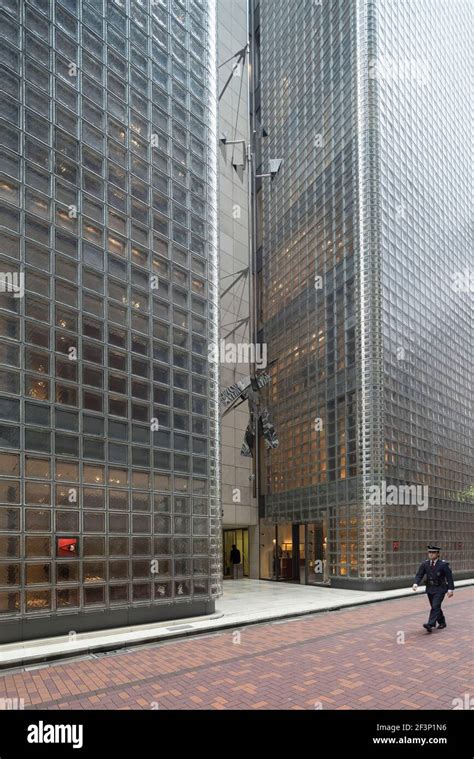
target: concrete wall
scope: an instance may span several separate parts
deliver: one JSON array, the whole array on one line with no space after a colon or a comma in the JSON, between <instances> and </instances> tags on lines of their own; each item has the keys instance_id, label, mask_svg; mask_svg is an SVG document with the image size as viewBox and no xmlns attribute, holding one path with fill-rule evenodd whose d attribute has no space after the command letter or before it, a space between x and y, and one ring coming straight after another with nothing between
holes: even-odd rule
<instances>
[{"instance_id":1,"label":"concrete wall","mask_svg":"<svg viewBox=\"0 0 474 759\"><path fill-rule=\"evenodd\" d=\"M222 482L223 528L249 527L249 549L250 577L258 577L258 523L256 502L252 495L252 461L239 454L248 420L248 408L245 402L237 411L226 414L222 421ZM233 283L235 273L249 266L247 174L240 180L231 164L233 148L228 145L226 160L220 156L220 259L221 293ZM247 65L234 68L236 59L221 67L219 74L219 92L234 69L234 75L220 102L219 133L224 132L229 140L238 139L248 140L248 96ZM218 26L218 64L224 62L247 44L247 0L217 0ZM235 322L249 316L249 275L235 284L221 300L221 339L235 327ZM234 383L250 372L248 364L221 363L221 388ZM226 338L226 344L250 343L248 322ZM237 162L242 159L242 146L235 146L233 159Z\"/></svg>"}]
</instances>

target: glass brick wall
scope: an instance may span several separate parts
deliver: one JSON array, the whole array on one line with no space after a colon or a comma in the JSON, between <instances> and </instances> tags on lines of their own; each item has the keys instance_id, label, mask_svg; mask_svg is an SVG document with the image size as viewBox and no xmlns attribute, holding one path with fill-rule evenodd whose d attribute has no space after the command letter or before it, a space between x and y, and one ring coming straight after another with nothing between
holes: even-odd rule
<instances>
[{"instance_id":1,"label":"glass brick wall","mask_svg":"<svg viewBox=\"0 0 474 759\"><path fill-rule=\"evenodd\" d=\"M269 157L282 157L285 161L275 182L263 185L262 244L261 326L268 353L272 382L267 398L280 442L280 448L264 453L265 521L270 522L308 522L328 515L328 555L331 576L359 576L359 532L357 446L356 286L358 241L357 222L358 177L357 173L356 66L355 4L349 2L323 3L260 0L259 6L261 50L261 121L269 135L262 142L262 170L267 170Z\"/></svg>"},{"instance_id":2,"label":"glass brick wall","mask_svg":"<svg viewBox=\"0 0 474 759\"><path fill-rule=\"evenodd\" d=\"M217 382L216 366L208 362L208 342L217 336L217 292L215 6L203 0L2 0L0 8L0 170L0 240L0 613L2 618L210 600L220 592L221 572Z\"/></svg>"},{"instance_id":3,"label":"glass brick wall","mask_svg":"<svg viewBox=\"0 0 474 759\"><path fill-rule=\"evenodd\" d=\"M468 65L472 44L473 6L469 1L418 0L406 3L377 0L375 16L377 35L378 144L380 201L378 219L380 231L384 389L385 480L394 484L417 483L428 487L428 508L424 510L403 506L385 508L386 574L400 576L419 561L420 547L435 539L457 573L472 569L474 542L474 423L473 419L474 357L473 289L457 285L457 275L474 270L472 223L472 114Z\"/></svg>"},{"instance_id":4,"label":"glass brick wall","mask_svg":"<svg viewBox=\"0 0 474 759\"><path fill-rule=\"evenodd\" d=\"M261 141L263 171L272 156L285 159L277 179L258 191L262 217L260 331L267 345L272 383L266 394L281 446L264 454L262 525L311 522L327 516L329 573L333 581L394 581L412 576L428 542L438 541L458 574L472 569L473 443L473 291L453 289L454 276L473 269L469 208L472 149L469 143L469 92L466 74L472 13L470 3L420 0L325 0L321 2L256 0L254 7L259 23L258 87L262 103L260 119L269 136ZM369 490L386 485L428 487L428 506L373 504Z\"/></svg>"}]
</instances>

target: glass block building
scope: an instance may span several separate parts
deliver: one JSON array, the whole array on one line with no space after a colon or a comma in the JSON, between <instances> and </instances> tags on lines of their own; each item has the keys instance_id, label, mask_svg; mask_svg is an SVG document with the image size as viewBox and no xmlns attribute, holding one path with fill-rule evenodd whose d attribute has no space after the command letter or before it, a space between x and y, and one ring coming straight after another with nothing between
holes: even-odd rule
<instances>
[{"instance_id":1,"label":"glass block building","mask_svg":"<svg viewBox=\"0 0 474 759\"><path fill-rule=\"evenodd\" d=\"M473 267L470 224L472 148L470 144L468 67L473 5L466 1L447 3L442 0L294 0L254 0L252 28L256 45L255 116L270 135L261 141L260 168L268 171L268 159L277 156L285 160L277 181L257 188L260 240L258 254L260 339L267 343L272 382L267 398L280 442L280 449L262 453L260 513L260 577L368 589L400 586L410 582L430 540L440 544L457 578L473 575L474 440L473 423L473 291L452 284ZM406 487L428 496L422 499L401 497Z\"/></svg>"},{"instance_id":2,"label":"glass block building","mask_svg":"<svg viewBox=\"0 0 474 759\"><path fill-rule=\"evenodd\" d=\"M0 137L0 642L213 612L221 581L217 367L208 361L208 343L217 336L217 237L215 5L211 0L2 0L0 14Z\"/></svg>"}]
</instances>

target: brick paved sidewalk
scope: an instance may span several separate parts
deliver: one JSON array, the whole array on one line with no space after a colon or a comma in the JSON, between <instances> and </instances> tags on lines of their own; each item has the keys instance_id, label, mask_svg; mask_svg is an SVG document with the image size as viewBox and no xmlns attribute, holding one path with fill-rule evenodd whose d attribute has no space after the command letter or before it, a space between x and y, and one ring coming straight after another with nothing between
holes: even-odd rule
<instances>
[{"instance_id":1,"label":"brick paved sidewalk","mask_svg":"<svg viewBox=\"0 0 474 759\"><path fill-rule=\"evenodd\" d=\"M52 665L39 669L0 676L0 698L23 698L27 709L315 709L453 709L453 699L474 693L473 672L473 588L457 590L454 597L443 604L448 624L447 629L427 635L421 626L428 616L428 603L425 597L400 599L300 618L174 641L131 651Z\"/></svg>"}]
</instances>

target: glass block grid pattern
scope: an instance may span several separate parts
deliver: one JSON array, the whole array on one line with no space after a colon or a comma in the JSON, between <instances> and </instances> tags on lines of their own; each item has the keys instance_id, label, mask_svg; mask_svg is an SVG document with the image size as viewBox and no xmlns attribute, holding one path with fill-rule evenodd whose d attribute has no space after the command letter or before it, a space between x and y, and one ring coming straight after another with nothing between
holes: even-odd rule
<instances>
[{"instance_id":1,"label":"glass block grid pattern","mask_svg":"<svg viewBox=\"0 0 474 759\"><path fill-rule=\"evenodd\" d=\"M426 512L404 506L385 508L386 567L389 575L404 575L404 567L415 565L421 547L435 538L457 572L472 570L474 550L474 423L473 419L474 355L474 290L456 286L457 274L474 271L472 224L472 170L473 160L468 65L472 43L473 6L468 2L445 3L441 0L397 3L380 0L376 3L377 57L383 65L377 78L378 110L379 207L378 224L380 232L384 385L383 404L385 481L395 484L414 483L428 486L429 503ZM401 541L398 552L392 550L395 541Z\"/></svg>"},{"instance_id":2,"label":"glass block grid pattern","mask_svg":"<svg viewBox=\"0 0 474 759\"><path fill-rule=\"evenodd\" d=\"M472 10L461 1L455 14L447 3L370 1L306 3L260 0L253 6L260 21L258 83L261 96L261 120L270 136L262 141L262 171L271 157L283 157L284 164L275 184L262 186L262 254L260 330L267 347L273 381L267 397L279 435L280 449L264 453L262 523L309 522L328 514L328 552L331 578L387 580L410 576L429 540L440 542L445 555L459 572L472 568L473 442L472 405L473 334L472 292L456 293L451 286L454 273L472 269L472 241L469 230L469 169L468 84L465 74ZM372 485L427 485L430 505L426 511L413 506L374 506L369 496ZM431 70L431 79L423 85L412 77Z\"/></svg>"},{"instance_id":3,"label":"glass block grid pattern","mask_svg":"<svg viewBox=\"0 0 474 759\"><path fill-rule=\"evenodd\" d=\"M259 2L261 35L261 120L270 136L262 141L262 170L266 170L270 156L285 159L280 173L272 186L263 184L262 245L262 305L260 314L263 339L268 345L268 361L278 360L270 369L273 381L267 397L281 446L264 455L265 520L276 522L309 522L327 513L330 575L358 575L359 528L357 461L357 254L358 250L357 205L358 187L355 95L356 91L357 51L355 29L356 17L353 3Z\"/></svg>"},{"instance_id":4,"label":"glass block grid pattern","mask_svg":"<svg viewBox=\"0 0 474 759\"><path fill-rule=\"evenodd\" d=\"M0 293L0 612L2 618L213 599L220 591L221 567L219 489L219 441L216 366L208 362L208 342L217 336L215 3L198 0L4 0L0 10L1 169L0 266L4 282L21 282L22 292L5 285ZM79 538L74 555L58 548L57 538Z\"/></svg>"}]
</instances>

